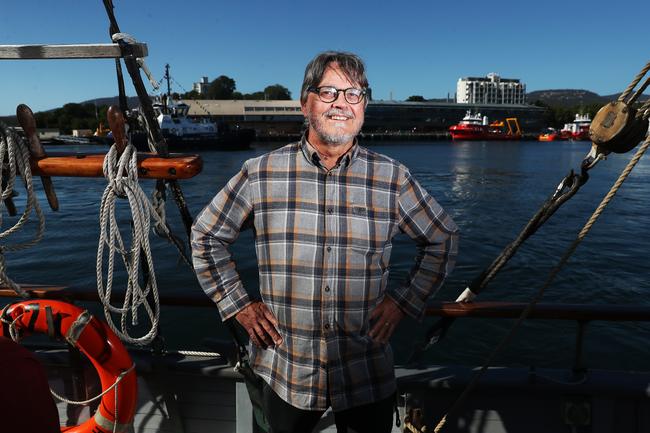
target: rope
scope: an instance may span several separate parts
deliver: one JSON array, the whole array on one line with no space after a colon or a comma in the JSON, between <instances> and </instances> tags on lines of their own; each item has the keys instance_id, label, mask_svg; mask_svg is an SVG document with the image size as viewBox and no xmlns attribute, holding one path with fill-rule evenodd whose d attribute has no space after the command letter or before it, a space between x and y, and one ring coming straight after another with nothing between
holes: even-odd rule
<instances>
[{"instance_id":1,"label":"rope","mask_svg":"<svg viewBox=\"0 0 650 433\"><path fill-rule=\"evenodd\" d=\"M630 98L628 102L627 101L628 105L631 105L647 88L650 84L650 77L648 77L640 87L635 92Z\"/></svg>"},{"instance_id":2,"label":"rope","mask_svg":"<svg viewBox=\"0 0 650 433\"><path fill-rule=\"evenodd\" d=\"M145 345L151 342L157 334L160 312L158 291L148 236L152 217L160 224L158 217L138 183L137 168L137 151L130 143L118 159L117 149L113 145L105 157L103 169L108 183L103 195L100 210L100 235L96 266L98 291L109 327L124 341L138 345ZM112 305L111 300L115 262L114 255L119 252L121 256L128 275L128 281L123 306L117 307ZM115 214L117 198L127 198L132 216L132 245L129 249L125 247ZM136 338L129 335L127 328L127 317L131 314L131 325L138 325L138 310L143 307L151 323L151 328L145 335ZM104 247L108 248L107 275L105 287L103 277ZM145 275L145 288L141 288L138 275L141 259ZM111 313L121 314L119 331L112 320ZM150 294L153 299L153 305L146 299ZM161 230L166 230L165 226L161 224Z\"/></svg>"},{"instance_id":3,"label":"rope","mask_svg":"<svg viewBox=\"0 0 650 433\"><path fill-rule=\"evenodd\" d=\"M6 273L5 251L16 251L28 248L40 242L43 237L45 224L44 216L42 212L33 189L33 180L29 163L30 158L28 148L24 140L0 121L0 178L2 178L2 186L0 196L0 227L3 219L2 207L11 201L14 194L15 179L18 174L23 180L23 184L27 193L25 208L21 216L13 226L0 233L0 240L4 240L21 229L28 222L33 209L38 221L36 232L31 240L21 243L0 246L0 284L9 287L22 297L27 298L28 294L16 283L9 278Z\"/></svg>"},{"instance_id":4,"label":"rope","mask_svg":"<svg viewBox=\"0 0 650 433\"><path fill-rule=\"evenodd\" d=\"M54 390L50 389L51 394L60 401L68 404L75 405L86 405L91 403L96 400L100 399L114 388L116 388L126 375L135 369L135 363L130 368L120 373L112 385L98 395L86 400L78 401L70 400L58 394ZM115 410L117 411L118 404L117 397L117 388L116 391L116 399ZM117 412L114 417L117 419Z\"/></svg>"},{"instance_id":5,"label":"rope","mask_svg":"<svg viewBox=\"0 0 650 433\"><path fill-rule=\"evenodd\" d=\"M521 324L529 315L552 282L581 242L586 236L606 207L615 195L632 170L646 151L650 143L650 136L648 136L624 169L610 190L601 202L577 236L564 254L561 259L549 275L544 285L540 288L531 301L523 311L508 333L492 352L480 370L474 376L463 392L440 421L434 430L435 433L440 432L446 423L449 415L456 412L463 404L489 366L495 358L510 341Z\"/></svg>"},{"instance_id":6,"label":"rope","mask_svg":"<svg viewBox=\"0 0 650 433\"><path fill-rule=\"evenodd\" d=\"M215 352L202 351L186 350L174 350L172 351L166 351L165 354L177 354L185 356L209 357L218 358L222 358L223 356L222 354Z\"/></svg>"},{"instance_id":7,"label":"rope","mask_svg":"<svg viewBox=\"0 0 650 433\"><path fill-rule=\"evenodd\" d=\"M630 84L619 97L618 99L621 103L627 98L634 88L646 74L650 69L650 62L648 62L632 81ZM634 101L629 101L630 103Z\"/></svg>"},{"instance_id":8,"label":"rope","mask_svg":"<svg viewBox=\"0 0 650 433\"><path fill-rule=\"evenodd\" d=\"M154 90L158 90L159 86L153 75L147 66L143 58L135 58L138 65L143 71L147 77ZM137 42L134 37L127 33L118 32L111 35L112 42L127 44L134 44Z\"/></svg>"}]
</instances>

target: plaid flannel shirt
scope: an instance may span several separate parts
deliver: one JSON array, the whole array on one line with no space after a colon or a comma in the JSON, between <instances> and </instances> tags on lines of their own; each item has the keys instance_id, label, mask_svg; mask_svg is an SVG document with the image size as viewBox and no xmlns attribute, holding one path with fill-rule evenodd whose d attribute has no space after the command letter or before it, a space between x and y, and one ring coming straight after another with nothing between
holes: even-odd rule
<instances>
[{"instance_id":1,"label":"plaid flannel shirt","mask_svg":"<svg viewBox=\"0 0 650 433\"><path fill-rule=\"evenodd\" d=\"M198 278L204 290L215 302L224 321L252 302L238 275L228 248L244 228L253 227L258 265L261 297L278 319L283 344L265 349L251 347L251 365L279 396L295 407L312 410L325 410L329 404L337 411L373 402L387 397L396 390L391 346L375 342L369 336L369 314L388 295L409 315L419 320L423 316L426 300L437 291L452 268L457 252L458 238L456 224L400 163L355 144L329 172L319 162L318 154L304 138L300 141L245 162L242 168L214 198L197 218L192 231L193 260ZM397 289L387 291L388 268L393 236L403 232L415 241L419 254L406 282Z\"/></svg>"}]
</instances>

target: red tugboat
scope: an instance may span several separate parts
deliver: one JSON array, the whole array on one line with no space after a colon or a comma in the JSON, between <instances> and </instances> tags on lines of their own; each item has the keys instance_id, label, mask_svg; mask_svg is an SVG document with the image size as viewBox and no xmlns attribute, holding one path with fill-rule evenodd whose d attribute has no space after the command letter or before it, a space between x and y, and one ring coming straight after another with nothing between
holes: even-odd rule
<instances>
[{"instance_id":1,"label":"red tugboat","mask_svg":"<svg viewBox=\"0 0 650 433\"><path fill-rule=\"evenodd\" d=\"M538 141L545 142L549 142L557 140L560 137L558 131L554 128L549 127L542 133L538 136Z\"/></svg>"},{"instance_id":2,"label":"red tugboat","mask_svg":"<svg viewBox=\"0 0 650 433\"><path fill-rule=\"evenodd\" d=\"M464 118L456 125L451 126L449 129L453 140L516 140L520 139L522 135L520 127L516 118L508 118L503 121L498 121L488 124L487 116L483 116L479 113L472 114L468 109Z\"/></svg>"},{"instance_id":3,"label":"red tugboat","mask_svg":"<svg viewBox=\"0 0 650 433\"><path fill-rule=\"evenodd\" d=\"M566 123L560 132L560 140L573 140L580 141L589 140L589 130L591 123L591 119L589 114L575 114L575 120L571 123Z\"/></svg>"}]
</instances>

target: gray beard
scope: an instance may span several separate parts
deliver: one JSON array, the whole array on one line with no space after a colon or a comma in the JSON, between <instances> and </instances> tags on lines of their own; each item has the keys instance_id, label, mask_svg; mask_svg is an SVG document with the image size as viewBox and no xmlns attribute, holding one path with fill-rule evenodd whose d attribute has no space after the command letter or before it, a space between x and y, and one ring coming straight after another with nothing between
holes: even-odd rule
<instances>
[{"instance_id":1,"label":"gray beard","mask_svg":"<svg viewBox=\"0 0 650 433\"><path fill-rule=\"evenodd\" d=\"M352 141L359 134L359 130L354 133L348 133L338 132L330 133L326 132L322 126L320 119L313 117L309 117L309 127L317 134L321 141L329 145L340 145L348 143Z\"/></svg>"},{"instance_id":2,"label":"gray beard","mask_svg":"<svg viewBox=\"0 0 650 433\"><path fill-rule=\"evenodd\" d=\"M348 143L355 138L356 134L328 134L321 131L316 128L313 128L321 140L325 143L331 145L340 145Z\"/></svg>"}]
</instances>

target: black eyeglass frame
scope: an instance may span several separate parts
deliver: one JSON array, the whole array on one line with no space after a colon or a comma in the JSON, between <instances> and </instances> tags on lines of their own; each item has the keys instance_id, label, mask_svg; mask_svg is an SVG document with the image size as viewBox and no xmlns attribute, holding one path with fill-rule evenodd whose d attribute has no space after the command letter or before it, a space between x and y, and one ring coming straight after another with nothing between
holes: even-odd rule
<instances>
[{"instance_id":1,"label":"black eyeglass frame","mask_svg":"<svg viewBox=\"0 0 650 433\"><path fill-rule=\"evenodd\" d=\"M333 86L326 86L316 87L310 86L306 91L317 94L320 100L325 103L330 103L336 101L340 92L343 92L344 98L349 104L355 105L361 103L365 98L367 94L367 89L361 89L353 87L348 88L344 89L339 89ZM333 89L337 91L335 99L330 100L323 100L320 94L320 90L325 88L329 89ZM356 102L352 102L348 100L347 91L352 90L360 91L360 99Z\"/></svg>"}]
</instances>

